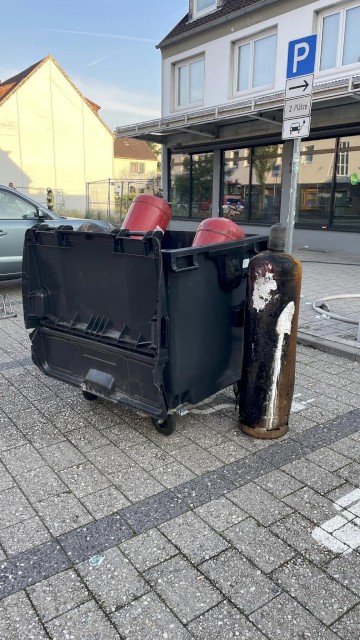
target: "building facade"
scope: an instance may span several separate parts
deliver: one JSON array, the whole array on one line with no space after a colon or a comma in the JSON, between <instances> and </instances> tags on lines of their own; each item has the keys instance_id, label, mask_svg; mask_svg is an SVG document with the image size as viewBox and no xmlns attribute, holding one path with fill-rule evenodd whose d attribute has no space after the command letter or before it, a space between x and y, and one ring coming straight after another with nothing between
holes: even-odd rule
<instances>
[{"instance_id":1,"label":"building facade","mask_svg":"<svg viewBox=\"0 0 360 640\"><path fill-rule=\"evenodd\" d=\"M114 135L98 115L99 106L84 97L50 54L45 58L14 77L0 83L0 183L13 182L16 188L30 194L37 199L45 201L47 187L51 187L55 193L63 193L63 206L65 210L85 211L87 182L113 176L113 159Z\"/></svg>"},{"instance_id":2,"label":"building facade","mask_svg":"<svg viewBox=\"0 0 360 640\"><path fill-rule=\"evenodd\" d=\"M282 141L282 126L288 45L290 41L313 34L318 36L310 136L302 140L301 149L294 240L295 246L360 252L360 0L327 0L190 0L188 13L160 43L162 58L162 116L160 120L117 129L118 135L137 136L163 143L163 187L173 207L173 227L192 229L205 217L222 215L229 209L247 233L258 233L279 220L286 224L288 217L293 141Z\"/></svg>"}]
</instances>

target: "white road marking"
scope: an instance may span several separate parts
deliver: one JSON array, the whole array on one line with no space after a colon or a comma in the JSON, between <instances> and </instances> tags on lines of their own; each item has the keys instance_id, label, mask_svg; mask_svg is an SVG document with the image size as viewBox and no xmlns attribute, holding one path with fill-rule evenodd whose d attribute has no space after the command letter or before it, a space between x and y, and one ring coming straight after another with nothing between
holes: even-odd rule
<instances>
[{"instance_id":1,"label":"white road marking","mask_svg":"<svg viewBox=\"0 0 360 640\"><path fill-rule=\"evenodd\" d=\"M352 550L360 547L360 518L356 517L360 512L360 489L356 489L335 502L334 508L341 513L329 519L313 530L312 537L327 548L337 553L350 553Z\"/></svg>"}]
</instances>

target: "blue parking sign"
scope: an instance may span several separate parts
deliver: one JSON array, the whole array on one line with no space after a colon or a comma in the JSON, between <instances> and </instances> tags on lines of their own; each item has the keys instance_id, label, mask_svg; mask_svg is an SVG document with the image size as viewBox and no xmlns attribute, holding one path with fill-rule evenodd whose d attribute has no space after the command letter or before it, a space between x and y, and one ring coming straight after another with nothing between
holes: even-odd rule
<instances>
[{"instance_id":1,"label":"blue parking sign","mask_svg":"<svg viewBox=\"0 0 360 640\"><path fill-rule=\"evenodd\" d=\"M289 42L287 68L287 79L314 73L316 53L317 34L312 35Z\"/></svg>"}]
</instances>

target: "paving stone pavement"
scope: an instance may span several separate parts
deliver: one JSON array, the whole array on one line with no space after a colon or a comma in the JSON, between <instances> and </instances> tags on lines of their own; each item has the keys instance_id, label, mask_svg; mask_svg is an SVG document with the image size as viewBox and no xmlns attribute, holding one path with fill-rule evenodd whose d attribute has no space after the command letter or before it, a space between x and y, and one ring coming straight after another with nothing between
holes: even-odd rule
<instances>
[{"instance_id":1,"label":"paving stone pavement","mask_svg":"<svg viewBox=\"0 0 360 640\"><path fill-rule=\"evenodd\" d=\"M296 386L289 433L279 441L259 441L240 433L231 389L220 393L177 422L177 430L168 439L155 432L149 420L131 410L102 401L87 403L77 390L43 376L31 362L28 336L23 326L20 284L0 282L0 294L7 290L18 316L0 321L0 638L6 640L114 640L227 640L235 637L244 640L360 640L360 362L298 345ZM304 283L300 323L319 323L307 302L317 296L357 289L348 285L352 267L340 264L338 255L326 266L304 261ZM303 252L305 260L325 257Z\"/></svg>"}]
</instances>

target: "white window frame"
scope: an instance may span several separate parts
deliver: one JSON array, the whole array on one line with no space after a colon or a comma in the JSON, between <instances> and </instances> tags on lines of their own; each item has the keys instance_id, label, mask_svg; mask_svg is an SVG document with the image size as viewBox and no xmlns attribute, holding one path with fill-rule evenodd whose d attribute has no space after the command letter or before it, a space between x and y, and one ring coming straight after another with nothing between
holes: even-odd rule
<instances>
[{"instance_id":1,"label":"white window frame","mask_svg":"<svg viewBox=\"0 0 360 640\"><path fill-rule=\"evenodd\" d=\"M336 7L333 7L323 12L319 13L320 26L319 33L320 46L317 47L317 70L320 75L328 75L334 70L338 70L344 68L350 68L358 66L360 62L352 63L345 65L342 64L345 40L346 12L350 9L360 7L360 1L352 2ZM334 14L340 14L338 38L336 46L337 47L336 62L334 67L320 70L323 36L323 31L324 19Z\"/></svg>"},{"instance_id":2,"label":"white window frame","mask_svg":"<svg viewBox=\"0 0 360 640\"><path fill-rule=\"evenodd\" d=\"M277 41L277 28L257 33L245 39L237 41L233 43L233 97L242 96L251 93L255 93L275 87L275 74L277 59L277 45L276 48L274 67L274 79L272 83L255 87L252 86L253 81L254 63L254 58L255 42L271 36L275 36ZM239 52L239 47L250 44L250 58L249 81L249 86L247 89L237 90L238 78Z\"/></svg>"},{"instance_id":3,"label":"white window frame","mask_svg":"<svg viewBox=\"0 0 360 640\"><path fill-rule=\"evenodd\" d=\"M336 161L336 177L343 176L347 176L349 173L349 159L350 145L350 141L343 141L339 143Z\"/></svg>"},{"instance_id":4,"label":"white window frame","mask_svg":"<svg viewBox=\"0 0 360 640\"><path fill-rule=\"evenodd\" d=\"M179 61L174 64L174 111L182 111L194 108L195 107L202 106L204 102L205 80L205 53L202 53L193 57L185 59ZM190 76L189 69L191 64L201 61L204 61L204 73L203 96L201 100L190 102ZM188 101L184 104L180 105L179 102L179 84L178 80L179 76L179 68L186 66L188 67L187 76L187 97Z\"/></svg>"},{"instance_id":5,"label":"white window frame","mask_svg":"<svg viewBox=\"0 0 360 640\"><path fill-rule=\"evenodd\" d=\"M218 5L217 0L214 0L212 5L202 10L198 10L197 5L198 7L198 0L193 0L193 18L199 18L212 12L216 10Z\"/></svg>"}]
</instances>

